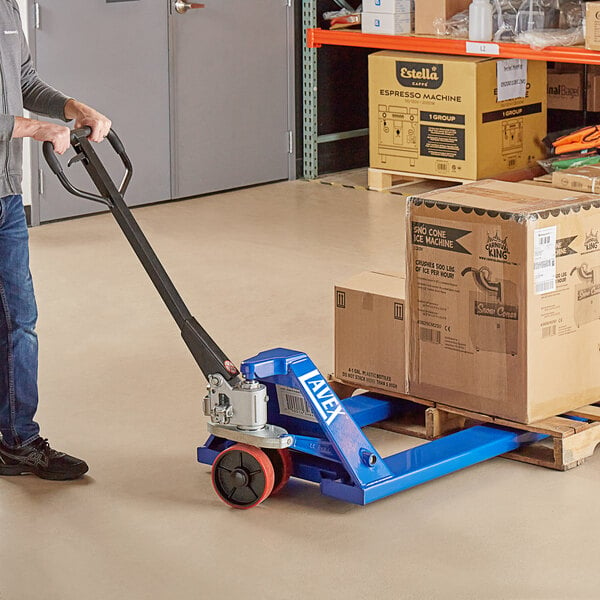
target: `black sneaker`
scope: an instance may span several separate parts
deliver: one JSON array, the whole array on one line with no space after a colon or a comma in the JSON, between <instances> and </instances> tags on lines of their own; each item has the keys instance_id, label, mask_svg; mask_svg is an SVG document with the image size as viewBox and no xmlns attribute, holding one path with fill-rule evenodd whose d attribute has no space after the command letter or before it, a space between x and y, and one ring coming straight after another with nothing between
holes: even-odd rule
<instances>
[{"instance_id":1,"label":"black sneaker","mask_svg":"<svg viewBox=\"0 0 600 600\"><path fill-rule=\"evenodd\" d=\"M34 474L43 479L56 480L69 480L79 478L88 471L88 465L82 460L52 449L46 439L38 438L29 444L19 449L11 449L0 442L0 475L11 475Z\"/></svg>"}]
</instances>

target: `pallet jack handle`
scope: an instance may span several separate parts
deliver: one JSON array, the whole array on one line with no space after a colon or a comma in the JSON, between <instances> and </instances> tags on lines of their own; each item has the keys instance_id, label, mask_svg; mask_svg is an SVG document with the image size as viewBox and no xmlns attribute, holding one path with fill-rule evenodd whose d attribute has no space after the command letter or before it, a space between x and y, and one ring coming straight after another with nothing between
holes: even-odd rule
<instances>
[{"instance_id":1,"label":"pallet jack handle","mask_svg":"<svg viewBox=\"0 0 600 600\"><path fill-rule=\"evenodd\" d=\"M107 140L120 158L126 170L125 177L118 189L88 139L91 134L89 126L71 131L70 137L76 156L69 161L69 167L75 162L81 162L98 190L99 195L78 189L69 181L55 153L51 142L43 142L43 153L48 165L68 192L79 197L106 205L110 210L180 329L182 337L205 377L219 374L232 385L236 385L240 379L239 371L191 314L133 216L123 197L133 174L132 164L118 135L112 128L107 136Z\"/></svg>"}]
</instances>

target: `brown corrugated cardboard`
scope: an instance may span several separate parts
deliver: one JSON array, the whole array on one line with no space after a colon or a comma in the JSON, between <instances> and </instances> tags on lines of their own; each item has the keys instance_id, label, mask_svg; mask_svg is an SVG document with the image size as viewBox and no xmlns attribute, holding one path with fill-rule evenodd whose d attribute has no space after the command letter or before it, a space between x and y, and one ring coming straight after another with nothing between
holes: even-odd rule
<instances>
[{"instance_id":1,"label":"brown corrugated cardboard","mask_svg":"<svg viewBox=\"0 0 600 600\"><path fill-rule=\"evenodd\" d=\"M364 272L335 287L335 376L344 381L369 388L404 393L406 389L405 330L405 279L393 274L370 272Z\"/></svg>"},{"instance_id":2,"label":"brown corrugated cardboard","mask_svg":"<svg viewBox=\"0 0 600 600\"><path fill-rule=\"evenodd\" d=\"M384 51L370 54L369 63L370 166L382 169L462 179L478 179L532 166L545 154L541 140L546 136L546 63L532 60L527 63L527 89L524 97L497 102L498 59Z\"/></svg>"},{"instance_id":3,"label":"brown corrugated cardboard","mask_svg":"<svg viewBox=\"0 0 600 600\"><path fill-rule=\"evenodd\" d=\"M571 110L582 110L583 106L582 89L583 74L581 71L577 72L559 72L549 69L547 86L548 94L548 109Z\"/></svg>"},{"instance_id":4,"label":"brown corrugated cardboard","mask_svg":"<svg viewBox=\"0 0 600 600\"><path fill-rule=\"evenodd\" d=\"M589 165L580 167L556 171L552 173L552 186L557 188L573 190L578 192L595 193L600 193L600 165Z\"/></svg>"},{"instance_id":5,"label":"brown corrugated cardboard","mask_svg":"<svg viewBox=\"0 0 600 600\"><path fill-rule=\"evenodd\" d=\"M600 50L600 2L587 2L585 6L586 10L585 15L585 48L593 50Z\"/></svg>"},{"instance_id":6,"label":"brown corrugated cardboard","mask_svg":"<svg viewBox=\"0 0 600 600\"><path fill-rule=\"evenodd\" d=\"M471 0L415 0L415 32L419 34L437 34L434 24L437 19L446 20L469 7Z\"/></svg>"},{"instance_id":7,"label":"brown corrugated cardboard","mask_svg":"<svg viewBox=\"0 0 600 600\"><path fill-rule=\"evenodd\" d=\"M569 63L554 63L553 68L548 71L548 108L564 109L571 110L581 110L583 99L583 95L581 92L581 82L583 79L584 69L583 65L576 65ZM600 112L600 65L587 65L587 111ZM563 84L571 88L576 88L578 82L572 74L580 74L579 91L567 91L563 96L567 95L571 100L568 105L564 104L560 106L556 103L556 95L561 92L556 89L549 89ZM568 76L568 78L564 80L563 75ZM582 99L577 101L577 95ZM572 108L575 106L579 106L579 108Z\"/></svg>"},{"instance_id":8,"label":"brown corrugated cardboard","mask_svg":"<svg viewBox=\"0 0 600 600\"><path fill-rule=\"evenodd\" d=\"M434 192L410 199L407 242L409 326L409 393L438 402L523 423L530 423L600 399L600 197L547 187L492 181L484 181Z\"/></svg>"}]
</instances>

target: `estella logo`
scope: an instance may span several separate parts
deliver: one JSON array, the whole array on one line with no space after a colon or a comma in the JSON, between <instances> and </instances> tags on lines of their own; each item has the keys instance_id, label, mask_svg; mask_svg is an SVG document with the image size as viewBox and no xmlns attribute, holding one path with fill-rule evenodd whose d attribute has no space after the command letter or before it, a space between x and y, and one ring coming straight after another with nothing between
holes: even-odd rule
<instances>
[{"instance_id":1,"label":"estella logo","mask_svg":"<svg viewBox=\"0 0 600 600\"><path fill-rule=\"evenodd\" d=\"M507 241L508 237L502 239L497 232L492 237L488 232L488 240L486 244L485 248L488 253L489 257L498 259L507 260L510 253Z\"/></svg>"},{"instance_id":2,"label":"estella logo","mask_svg":"<svg viewBox=\"0 0 600 600\"><path fill-rule=\"evenodd\" d=\"M421 63L400 61L396 61L396 76L399 83L405 87L437 89L443 84L443 65L436 63Z\"/></svg>"}]
</instances>

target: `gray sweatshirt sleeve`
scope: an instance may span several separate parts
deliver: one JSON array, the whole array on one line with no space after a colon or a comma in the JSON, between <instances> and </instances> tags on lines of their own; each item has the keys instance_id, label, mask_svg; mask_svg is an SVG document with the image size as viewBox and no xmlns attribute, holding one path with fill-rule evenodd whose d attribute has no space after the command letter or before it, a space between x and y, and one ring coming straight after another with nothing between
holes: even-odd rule
<instances>
[{"instance_id":1,"label":"gray sweatshirt sleeve","mask_svg":"<svg viewBox=\"0 0 600 600\"><path fill-rule=\"evenodd\" d=\"M22 58L21 73L21 86L24 108L38 114L67 121L64 112L65 105L69 98L61 92L50 86L40 79L34 67L28 45L22 30L20 30L21 42L21 54Z\"/></svg>"}]
</instances>

